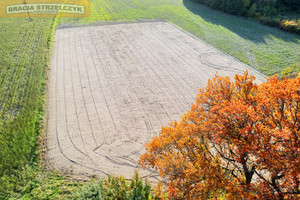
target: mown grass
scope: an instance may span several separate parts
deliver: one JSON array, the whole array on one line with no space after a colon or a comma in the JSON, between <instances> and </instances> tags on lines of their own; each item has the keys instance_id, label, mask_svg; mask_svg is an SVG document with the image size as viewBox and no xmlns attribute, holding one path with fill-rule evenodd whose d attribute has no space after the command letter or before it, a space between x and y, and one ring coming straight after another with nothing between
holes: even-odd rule
<instances>
[{"instance_id":1,"label":"mown grass","mask_svg":"<svg viewBox=\"0 0 300 200\"><path fill-rule=\"evenodd\" d=\"M90 24L99 21L107 21L111 22L120 21L136 21L139 19L162 19L172 23L178 26L210 44L235 57L243 62L256 68L266 75L281 74L282 70L289 67L292 68L292 72L300 71L300 36L262 25L255 22L216 11L189 0L93 0L92 7L91 17L80 20L64 19L60 23L83 24Z\"/></svg>"},{"instance_id":2,"label":"mown grass","mask_svg":"<svg viewBox=\"0 0 300 200\"><path fill-rule=\"evenodd\" d=\"M49 61L48 56L51 47L54 24L54 19L40 19L34 18L33 20L12 18L13 19L0 19L0 146L0 199L6 199L10 197L30 199L37 195L45 199L51 199L60 198L68 193L63 193L75 187L77 183L65 184L67 188L64 188L60 176L53 174L45 175L39 163L38 138L43 123L44 113L43 106L45 87L45 69ZM139 20L156 19L162 19L174 24L212 45L234 56L240 60L260 70L268 76L283 71L292 73L300 69L300 37L276 29L263 26L251 21L239 18L206 8L189 0L92 0L92 14L90 18L78 19L58 19L59 23L80 24L91 24L101 22L135 22Z\"/></svg>"}]
</instances>

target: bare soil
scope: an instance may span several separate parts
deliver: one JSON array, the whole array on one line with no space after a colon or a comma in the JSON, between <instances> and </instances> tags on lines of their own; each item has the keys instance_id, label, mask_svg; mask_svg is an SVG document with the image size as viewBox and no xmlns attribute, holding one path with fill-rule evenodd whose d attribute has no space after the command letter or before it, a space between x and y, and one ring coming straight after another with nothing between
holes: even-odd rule
<instances>
[{"instance_id":1,"label":"bare soil","mask_svg":"<svg viewBox=\"0 0 300 200\"><path fill-rule=\"evenodd\" d=\"M257 77L258 82L264 81L265 77L257 71L173 26L165 22L150 22L146 23L119 24L65 28L56 30L49 75L48 90L47 159L51 166L59 171L80 176L93 176L104 177L108 175L122 175L129 179L133 174L135 169L139 171L142 176L154 181L158 178L158 174L155 170L141 169L136 161L144 151L144 145L160 132L161 126L166 126L172 120L180 120L182 114L188 111L195 98L199 88L205 86L209 78L213 77L217 71L219 75L229 76L233 78L236 73L242 73L247 69L249 73Z\"/></svg>"}]
</instances>

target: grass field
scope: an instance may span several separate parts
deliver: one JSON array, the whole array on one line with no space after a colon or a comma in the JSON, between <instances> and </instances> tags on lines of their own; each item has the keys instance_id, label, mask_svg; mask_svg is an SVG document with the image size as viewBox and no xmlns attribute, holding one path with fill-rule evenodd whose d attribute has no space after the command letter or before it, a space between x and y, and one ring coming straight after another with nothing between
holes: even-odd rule
<instances>
[{"instance_id":1,"label":"grass field","mask_svg":"<svg viewBox=\"0 0 300 200\"><path fill-rule=\"evenodd\" d=\"M39 128L39 121L43 112L41 108L43 101L42 96L44 91L45 69L51 35L53 19L35 19L32 22L27 19L1 19L0 24L1 28L0 35L1 40L0 51L0 140L0 197L10 190L17 190L14 186L26 184L29 167L35 162L38 155L36 151Z\"/></svg>"},{"instance_id":2,"label":"grass field","mask_svg":"<svg viewBox=\"0 0 300 200\"><path fill-rule=\"evenodd\" d=\"M11 192L21 193L33 173L31 169L36 162L38 156L37 145L40 120L44 116L42 111L46 63L52 36L53 19L39 19L35 18L32 22L27 19L0 19L0 97L0 198L10 195L15 196ZM78 24L92 24L98 21L105 22L121 21L123 22L152 19L162 19L174 24L191 33L210 44L248 64L258 69L267 75L279 73L284 69L290 67L291 71L299 71L300 55L300 37L272 28L266 27L250 21L214 11L188 0L92 0L92 14L90 19L61 19L59 23Z\"/></svg>"}]
</instances>

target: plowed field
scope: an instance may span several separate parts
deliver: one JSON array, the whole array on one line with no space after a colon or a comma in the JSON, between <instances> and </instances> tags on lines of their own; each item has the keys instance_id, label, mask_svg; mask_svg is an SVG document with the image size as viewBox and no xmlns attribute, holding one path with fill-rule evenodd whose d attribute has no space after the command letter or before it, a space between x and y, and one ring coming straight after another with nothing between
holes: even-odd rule
<instances>
[{"instance_id":1,"label":"plowed field","mask_svg":"<svg viewBox=\"0 0 300 200\"><path fill-rule=\"evenodd\" d=\"M59 171L66 171L78 175L90 175L105 176L109 174L114 175L122 175L128 178L132 176L134 169L138 169L143 176L153 179L158 175L155 171L141 170L136 161L143 152L145 143L158 134L162 125L167 125L172 120L180 120L181 115L189 110L190 106L194 101L198 88L205 86L209 78L213 77L217 71L219 75L229 76L233 78L235 73L243 73L247 68L249 73L256 76L259 83L264 80L264 76L255 70L171 25L165 22L149 22L147 23L139 23L63 28L56 30L49 76L48 123L47 122L48 150L47 156L50 164Z\"/></svg>"}]
</instances>

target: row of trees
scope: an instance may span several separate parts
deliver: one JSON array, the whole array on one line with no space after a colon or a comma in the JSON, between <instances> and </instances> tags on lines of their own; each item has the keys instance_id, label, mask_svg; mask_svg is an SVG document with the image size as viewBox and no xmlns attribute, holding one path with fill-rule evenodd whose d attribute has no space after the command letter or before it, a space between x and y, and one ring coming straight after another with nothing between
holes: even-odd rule
<instances>
[{"instance_id":1,"label":"row of trees","mask_svg":"<svg viewBox=\"0 0 300 200\"><path fill-rule=\"evenodd\" d=\"M228 199L296 199L300 197L300 95L300 77L293 79L288 79L280 81L274 76L260 85L254 83L254 77L245 72L245 75L236 75L234 83L227 77L216 76L208 82L206 89L200 89L196 99L196 103L192 105L191 110L183 116L180 122L174 121L167 127L163 127L161 133L146 145L146 152L141 156L140 161L143 166L154 167L158 169L161 175L168 183L168 190L170 199L207 199L218 196Z\"/></svg>"},{"instance_id":2,"label":"row of trees","mask_svg":"<svg viewBox=\"0 0 300 200\"><path fill-rule=\"evenodd\" d=\"M300 11L300 2L297 0L194 0L196 1L206 5L215 9L218 9L226 12L229 13L242 15L247 13L249 9L250 8L254 6L262 8L268 8L274 11L270 13L266 12L265 11L265 15L269 15L276 14L279 12Z\"/></svg>"},{"instance_id":3,"label":"row of trees","mask_svg":"<svg viewBox=\"0 0 300 200\"><path fill-rule=\"evenodd\" d=\"M267 25L279 27L283 29L291 32L300 33L300 22L299 17L296 17L296 19L292 19L289 17L285 16L288 12L289 14L294 13L299 13L296 16L299 16L300 8L300 1L296 0L193 0L205 5L214 9L220 10L227 13L235 15L248 17L253 18Z\"/></svg>"}]
</instances>

